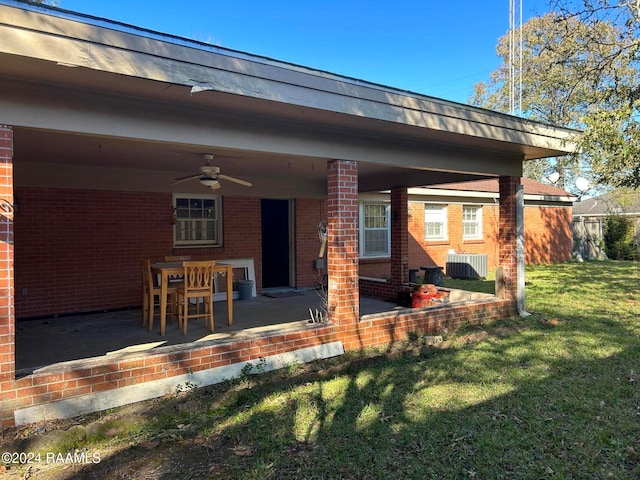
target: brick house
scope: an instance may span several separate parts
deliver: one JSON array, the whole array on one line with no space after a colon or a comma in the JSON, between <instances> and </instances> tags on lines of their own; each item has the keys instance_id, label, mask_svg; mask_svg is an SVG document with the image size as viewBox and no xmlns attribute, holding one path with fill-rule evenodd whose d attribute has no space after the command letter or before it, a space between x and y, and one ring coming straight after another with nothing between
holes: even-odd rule
<instances>
[{"instance_id":1,"label":"brick house","mask_svg":"<svg viewBox=\"0 0 640 480\"><path fill-rule=\"evenodd\" d=\"M408 193L409 269L419 269L423 266L442 266L446 268L448 254L455 252L486 255L487 271L494 271L499 265L498 222L499 218L498 203L499 185L496 179L436 185L426 188L409 188ZM523 177L521 181L524 195L524 223L525 227L524 248L525 262L529 264L565 262L571 260L573 243L571 229L572 207L575 197L564 190ZM378 278L390 278L389 254L374 252L370 255L361 247L360 276ZM360 202L364 205L385 205L388 196L380 193L361 194ZM361 207L360 226L364 222Z\"/></svg>"},{"instance_id":2,"label":"brick house","mask_svg":"<svg viewBox=\"0 0 640 480\"><path fill-rule=\"evenodd\" d=\"M245 363L262 357L268 366L338 354L346 350L389 344L410 335L517 314L525 288L520 268L523 252L519 230L523 201L520 179L524 160L567 154L570 150L573 131L327 73L57 9L0 0L0 150L2 287L0 291L0 424L23 424L37 419L70 416L163 395L185 381L204 386L238 374ZM111 309L140 305L140 259L187 252L195 257L220 260L253 259L257 291L271 286L314 287L316 280L315 261L318 255L318 223L327 222L326 274L328 278L328 322L242 341L205 342L55 365L18 378L15 369L15 322L34 316ZM393 294L408 278L410 246L409 188L488 179L498 183L495 264L505 269L503 296L428 309L410 309L368 316L359 315L359 296L374 293ZM385 236L375 229L359 232L359 195L390 190L389 281L383 288L360 279L360 240L381 244ZM199 172L209 152L223 174L252 182L251 188L220 178L222 188L214 191L196 180L175 184L174 179Z\"/></svg>"}]
</instances>

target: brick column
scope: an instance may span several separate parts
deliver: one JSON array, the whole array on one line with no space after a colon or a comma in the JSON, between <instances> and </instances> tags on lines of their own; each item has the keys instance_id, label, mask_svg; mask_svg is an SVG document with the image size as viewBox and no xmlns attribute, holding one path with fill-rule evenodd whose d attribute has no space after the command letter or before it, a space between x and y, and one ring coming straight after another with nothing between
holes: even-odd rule
<instances>
[{"instance_id":1,"label":"brick column","mask_svg":"<svg viewBox=\"0 0 640 480\"><path fill-rule=\"evenodd\" d=\"M393 188L391 191L391 281L393 292L398 292L403 283L408 282L408 259L409 255L408 232L408 193L406 188Z\"/></svg>"},{"instance_id":2,"label":"brick column","mask_svg":"<svg viewBox=\"0 0 640 480\"><path fill-rule=\"evenodd\" d=\"M328 283L328 311L330 320L336 324L356 323L359 319L359 285L358 218L358 174L357 163L352 161L333 160L328 163L328 186L327 214L328 222L327 265Z\"/></svg>"},{"instance_id":3,"label":"brick column","mask_svg":"<svg viewBox=\"0 0 640 480\"><path fill-rule=\"evenodd\" d=\"M499 182L499 230L498 234L499 252L499 265L503 267L504 289L504 298L516 302L517 298L517 190L520 183L520 177L500 177Z\"/></svg>"},{"instance_id":4,"label":"brick column","mask_svg":"<svg viewBox=\"0 0 640 480\"><path fill-rule=\"evenodd\" d=\"M14 213L13 178L13 132L10 126L0 125L0 382L14 381L15 376L15 322L14 299L14 256L13 217Z\"/></svg>"}]
</instances>

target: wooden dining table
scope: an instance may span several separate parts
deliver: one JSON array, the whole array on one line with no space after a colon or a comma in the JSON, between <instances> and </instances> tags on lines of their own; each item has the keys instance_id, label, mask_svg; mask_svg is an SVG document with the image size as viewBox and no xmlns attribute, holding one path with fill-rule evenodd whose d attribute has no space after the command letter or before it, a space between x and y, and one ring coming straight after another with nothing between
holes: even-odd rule
<instances>
[{"instance_id":1,"label":"wooden dining table","mask_svg":"<svg viewBox=\"0 0 640 480\"><path fill-rule=\"evenodd\" d=\"M160 299L160 334L165 335L167 307L167 288L170 278L184 275L184 268L181 262L159 262L151 264L151 269L152 273L160 276L160 286L161 290ZM226 277L226 296L228 324L230 327L233 323L233 266L230 264L216 263L214 267L214 275L223 273Z\"/></svg>"}]
</instances>

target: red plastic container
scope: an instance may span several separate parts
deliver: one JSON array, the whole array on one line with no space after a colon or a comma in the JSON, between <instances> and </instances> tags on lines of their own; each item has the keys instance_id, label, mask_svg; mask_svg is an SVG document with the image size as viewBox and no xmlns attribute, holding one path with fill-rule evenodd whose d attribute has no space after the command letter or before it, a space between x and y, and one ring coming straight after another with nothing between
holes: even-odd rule
<instances>
[{"instance_id":1,"label":"red plastic container","mask_svg":"<svg viewBox=\"0 0 640 480\"><path fill-rule=\"evenodd\" d=\"M434 284L423 284L417 286L412 294L412 308L419 308L428 307L443 303L447 299L449 292L445 290L438 290Z\"/></svg>"},{"instance_id":2,"label":"red plastic container","mask_svg":"<svg viewBox=\"0 0 640 480\"><path fill-rule=\"evenodd\" d=\"M439 298L441 295L437 292L421 292L417 291L412 293L412 308L419 308L431 306L435 303L433 299Z\"/></svg>"}]
</instances>

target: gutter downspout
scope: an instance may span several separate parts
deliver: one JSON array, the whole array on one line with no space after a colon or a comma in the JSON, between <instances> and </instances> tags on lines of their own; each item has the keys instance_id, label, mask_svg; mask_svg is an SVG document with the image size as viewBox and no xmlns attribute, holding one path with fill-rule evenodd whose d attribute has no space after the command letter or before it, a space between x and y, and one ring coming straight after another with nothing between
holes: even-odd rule
<instances>
[{"instance_id":1,"label":"gutter downspout","mask_svg":"<svg viewBox=\"0 0 640 480\"><path fill-rule=\"evenodd\" d=\"M521 317L526 317L532 315L525 310L525 284L524 251L524 196L523 185L519 184L516 188L516 248L516 259L517 265L516 269L517 287L517 306L518 312Z\"/></svg>"}]
</instances>

